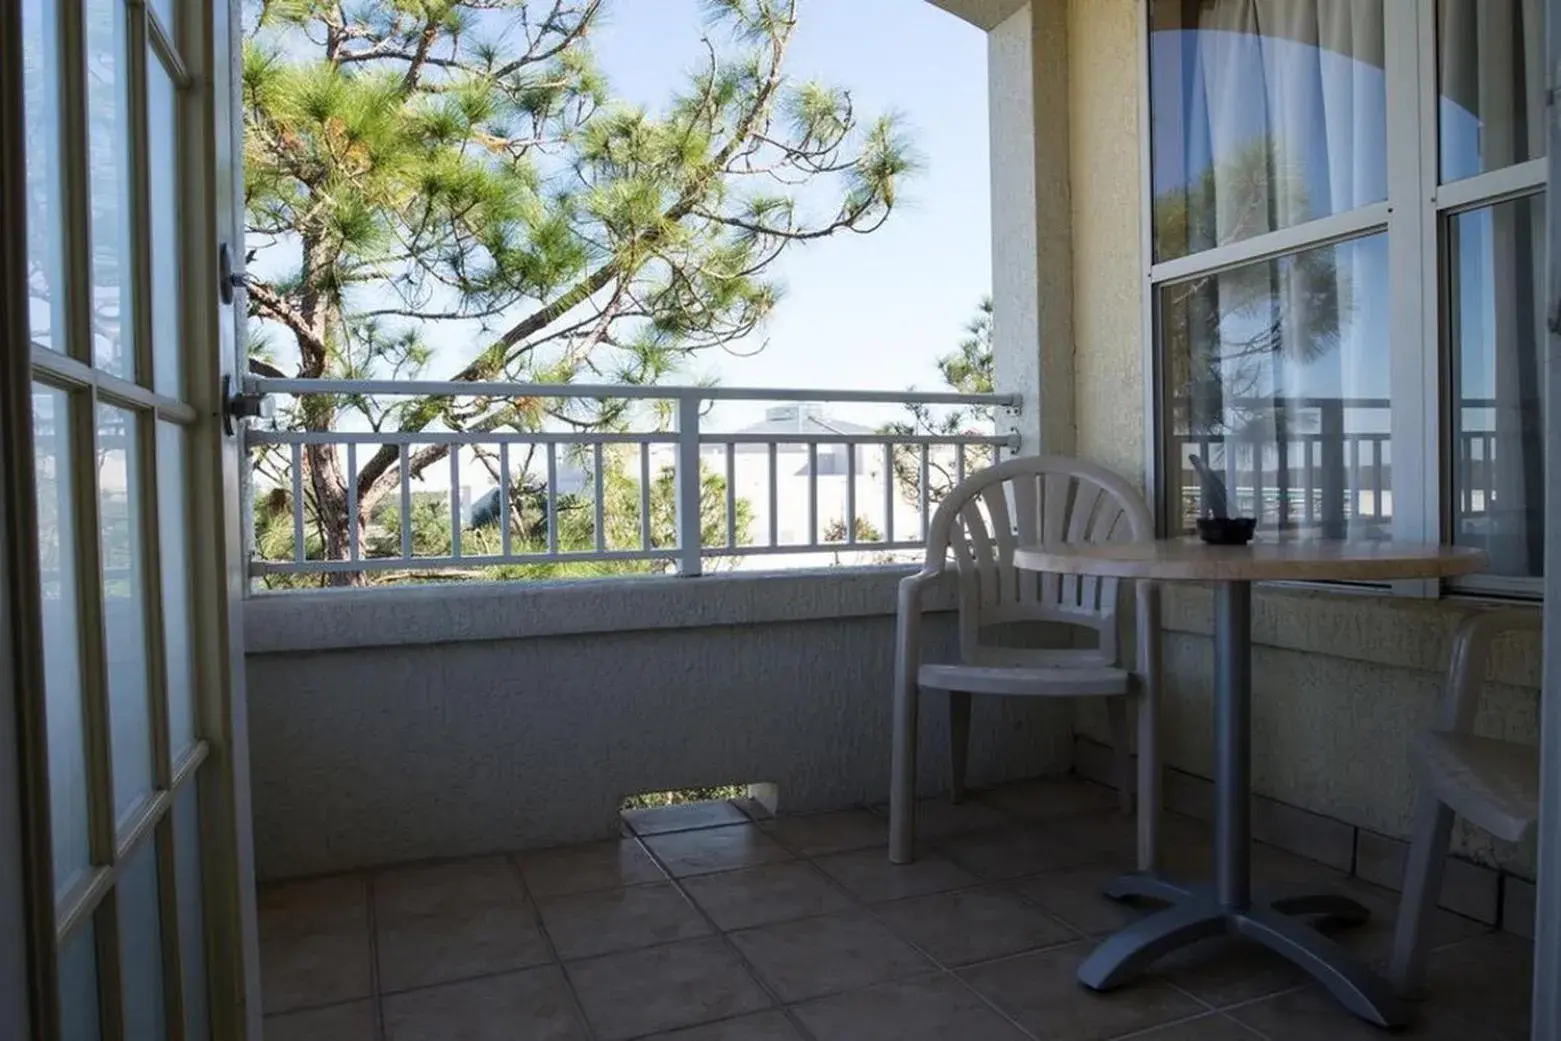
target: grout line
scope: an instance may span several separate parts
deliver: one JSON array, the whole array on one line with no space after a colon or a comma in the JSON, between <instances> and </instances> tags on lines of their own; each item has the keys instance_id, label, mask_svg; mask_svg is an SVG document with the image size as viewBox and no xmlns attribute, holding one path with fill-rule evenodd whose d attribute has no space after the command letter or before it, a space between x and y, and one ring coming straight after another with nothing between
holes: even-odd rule
<instances>
[{"instance_id":1,"label":"grout line","mask_svg":"<svg viewBox=\"0 0 1561 1041\"><path fill-rule=\"evenodd\" d=\"M532 893L525 880L516 855L507 855L505 860L521 889L524 902L530 909L531 917L551 959L550 963L562 980L578 1021L585 1031L589 1041L596 1041L598 1035L585 1012L583 1004L542 918L539 900Z\"/></svg>"},{"instance_id":2,"label":"grout line","mask_svg":"<svg viewBox=\"0 0 1561 1041\"><path fill-rule=\"evenodd\" d=\"M728 935L690 894L684 884L684 880L674 875L660 856L636 835L641 848L666 875L671 883L683 898L708 925L726 948L769 998L775 1008L780 1009L787 1020L805 1041L817 1041L816 1036L809 1031L786 1003ZM797 863L793 860L769 863ZM766 866L761 864L749 867Z\"/></svg>"},{"instance_id":3,"label":"grout line","mask_svg":"<svg viewBox=\"0 0 1561 1041\"><path fill-rule=\"evenodd\" d=\"M376 907L376 888L373 873L364 873L364 885L370 953L370 988L372 999L373 1028L375 1041L385 1041L386 1035L382 1002L382 982L380 977L379 960L378 923Z\"/></svg>"}]
</instances>

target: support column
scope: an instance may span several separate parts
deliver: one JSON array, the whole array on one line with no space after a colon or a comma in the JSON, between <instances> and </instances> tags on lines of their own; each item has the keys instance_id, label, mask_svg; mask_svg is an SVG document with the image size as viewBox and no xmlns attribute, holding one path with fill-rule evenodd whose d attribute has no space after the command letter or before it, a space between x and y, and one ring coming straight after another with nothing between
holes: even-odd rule
<instances>
[{"instance_id":1,"label":"support column","mask_svg":"<svg viewBox=\"0 0 1561 1041\"><path fill-rule=\"evenodd\" d=\"M1073 308L1066 5L1058 0L1035 0L990 28L989 67L995 390L1021 395L1022 413L999 416L1000 429L1020 433L1022 454L1075 452Z\"/></svg>"}]
</instances>

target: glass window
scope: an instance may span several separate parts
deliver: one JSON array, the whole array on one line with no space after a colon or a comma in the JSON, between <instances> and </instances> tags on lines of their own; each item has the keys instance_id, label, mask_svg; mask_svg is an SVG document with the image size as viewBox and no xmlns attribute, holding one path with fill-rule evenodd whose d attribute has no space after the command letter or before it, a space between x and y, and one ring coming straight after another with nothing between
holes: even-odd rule
<instances>
[{"instance_id":1,"label":"glass window","mask_svg":"<svg viewBox=\"0 0 1561 1041\"><path fill-rule=\"evenodd\" d=\"M1387 199L1387 186L1383 3L1379 0L1152 0L1150 50L1154 250L1156 261L1177 258Z\"/></svg>"},{"instance_id":2,"label":"glass window","mask_svg":"<svg viewBox=\"0 0 1561 1041\"><path fill-rule=\"evenodd\" d=\"M126 6L119 0L84 0L86 50L89 165L93 356L95 366L128 379L133 375L130 202L131 186L128 139L130 120L125 54Z\"/></svg>"},{"instance_id":3,"label":"glass window","mask_svg":"<svg viewBox=\"0 0 1561 1041\"><path fill-rule=\"evenodd\" d=\"M101 1035L95 930L90 920L83 924L67 942L60 953L58 967L58 991L60 1010L60 1038L64 1041L96 1041Z\"/></svg>"},{"instance_id":4,"label":"glass window","mask_svg":"<svg viewBox=\"0 0 1561 1041\"><path fill-rule=\"evenodd\" d=\"M168 1036L163 973L164 960L159 903L159 873L155 842L144 841L124 865L117 888L123 1001L124 1038L139 1041L160 1041Z\"/></svg>"},{"instance_id":5,"label":"glass window","mask_svg":"<svg viewBox=\"0 0 1561 1041\"><path fill-rule=\"evenodd\" d=\"M153 389L170 397L183 397L181 340L183 297L180 270L180 206L182 198L178 157L179 95L155 48L149 48L146 54L148 122L147 139L152 278L152 320Z\"/></svg>"},{"instance_id":6,"label":"glass window","mask_svg":"<svg viewBox=\"0 0 1561 1041\"><path fill-rule=\"evenodd\" d=\"M152 749L150 708L148 698L145 614L140 458L136 418L132 413L105 404L98 409L98 477L102 556L103 608L115 813L119 822L150 793L152 785Z\"/></svg>"},{"instance_id":7,"label":"glass window","mask_svg":"<svg viewBox=\"0 0 1561 1041\"><path fill-rule=\"evenodd\" d=\"M1486 549L1492 574L1520 577L1541 577L1543 556L1545 476L1543 452L1545 408L1543 390L1545 204L1542 196L1523 198L1449 217L1447 233L1449 274L1447 299L1452 399L1451 479L1453 541Z\"/></svg>"},{"instance_id":8,"label":"glass window","mask_svg":"<svg viewBox=\"0 0 1561 1041\"><path fill-rule=\"evenodd\" d=\"M21 7L23 67L28 300L31 341L41 346L64 352L63 240L62 221L64 212L60 179L59 144L61 139L59 83L54 71L58 65L57 21L53 5L37 0L24 0Z\"/></svg>"},{"instance_id":9,"label":"glass window","mask_svg":"<svg viewBox=\"0 0 1561 1041\"><path fill-rule=\"evenodd\" d=\"M54 879L57 894L66 892L90 865L88 780L82 694L81 648L72 460L69 452L71 401L67 392L35 383L33 395L33 413L39 556Z\"/></svg>"},{"instance_id":10,"label":"glass window","mask_svg":"<svg viewBox=\"0 0 1561 1041\"><path fill-rule=\"evenodd\" d=\"M1438 7L1438 71L1441 180L1453 181L1537 158L1546 153L1545 102L1543 76L1544 0L1440 0Z\"/></svg>"},{"instance_id":11,"label":"glass window","mask_svg":"<svg viewBox=\"0 0 1561 1041\"><path fill-rule=\"evenodd\" d=\"M1288 531L1297 537L1360 538L1388 537L1392 515L1386 237L1384 233L1158 287L1158 305L1170 434L1166 447L1171 532L1193 531L1195 518L1212 511L1222 486L1232 515L1257 517L1260 531Z\"/></svg>"},{"instance_id":12,"label":"glass window","mask_svg":"<svg viewBox=\"0 0 1561 1041\"><path fill-rule=\"evenodd\" d=\"M188 442L186 433L174 423L158 422L156 434L159 539L165 651L165 667L171 752L176 762L195 740L194 662L189 557L190 529L186 513L188 489Z\"/></svg>"},{"instance_id":13,"label":"glass window","mask_svg":"<svg viewBox=\"0 0 1561 1041\"><path fill-rule=\"evenodd\" d=\"M183 971L183 990L186 1041L209 1041L211 1034L207 980L203 905L203 876L201 862L197 784L193 781L182 786L175 799L174 812L175 856L179 938Z\"/></svg>"}]
</instances>

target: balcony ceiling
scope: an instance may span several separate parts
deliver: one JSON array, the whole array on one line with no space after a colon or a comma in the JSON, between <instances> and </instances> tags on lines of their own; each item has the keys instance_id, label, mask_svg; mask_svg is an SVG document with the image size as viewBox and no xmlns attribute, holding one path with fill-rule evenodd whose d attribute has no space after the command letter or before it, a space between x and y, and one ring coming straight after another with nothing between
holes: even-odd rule
<instances>
[{"instance_id":1,"label":"balcony ceiling","mask_svg":"<svg viewBox=\"0 0 1561 1041\"><path fill-rule=\"evenodd\" d=\"M1028 0L928 0L933 4L985 30L990 30L1024 7Z\"/></svg>"}]
</instances>

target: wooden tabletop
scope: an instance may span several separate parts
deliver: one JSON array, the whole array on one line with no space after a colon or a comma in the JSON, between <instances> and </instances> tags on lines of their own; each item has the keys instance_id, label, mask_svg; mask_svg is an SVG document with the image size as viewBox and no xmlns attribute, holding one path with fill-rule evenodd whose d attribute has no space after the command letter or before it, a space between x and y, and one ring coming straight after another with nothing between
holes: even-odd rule
<instances>
[{"instance_id":1,"label":"wooden tabletop","mask_svg":"<svg viewBox=\"0 0 1561 1041\"><path fill-rule=\"evenodd\" d=\"M1479 571L1486 566L1487 556L1479 549L1388 540L1372 541L1285 541L1261 536L1248 546L1210 546L1195 538L1142 542L1072 543L1020 546L1014 552L1014 565L1023 569L1050 573L1175 581L1262 581L1291 580L1374 581L1455 576Z\"/></svg>"}]
</instances>

